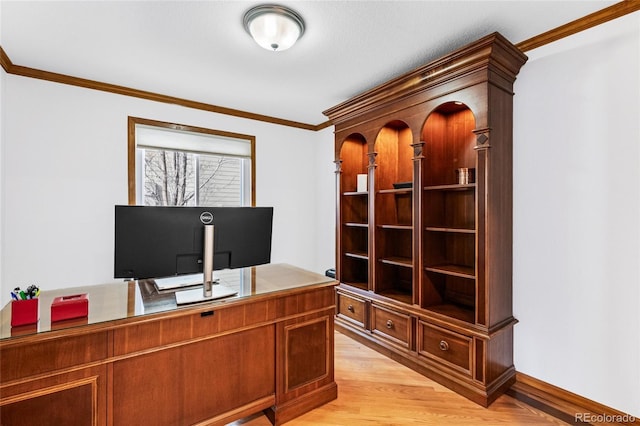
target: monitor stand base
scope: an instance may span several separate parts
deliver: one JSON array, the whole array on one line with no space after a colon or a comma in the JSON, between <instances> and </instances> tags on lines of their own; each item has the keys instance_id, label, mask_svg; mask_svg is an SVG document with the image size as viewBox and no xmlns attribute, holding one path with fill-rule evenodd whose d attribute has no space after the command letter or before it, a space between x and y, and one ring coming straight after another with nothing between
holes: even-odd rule
<instances>
[{"instance_id":1,"label":"monitor stand base","mask_svg":"<svg viewBox=\"0 0 640 426\"><path fill-rule=\"evenodd\" d=\"M212 285L212 295L205 297L201 288L194 289L175 292L176 304L179 305L197 303L215 300L237 295L237 291L231 288L221 285Z\"/></svg>"}]
</instances>

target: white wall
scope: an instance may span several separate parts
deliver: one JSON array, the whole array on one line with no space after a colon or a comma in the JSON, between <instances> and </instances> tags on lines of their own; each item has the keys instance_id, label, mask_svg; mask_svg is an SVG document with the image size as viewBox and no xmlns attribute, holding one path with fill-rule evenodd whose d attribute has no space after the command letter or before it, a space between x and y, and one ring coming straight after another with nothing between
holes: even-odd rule
<instances>
[{"instance_id":1,"label":"white wall","mask_svg":"<svg viewBox=\"0 0 640 426\"><path fill-rule=\"evenodd\" d=\"M520 322L515 329L515 366L519 371L640 418L640 13L636 13L526 53L530 59L519 74L515 87L514 172L514 312Z\"/></svg>"},{"instance_id":2,"label":"white wall","mask_svg":"<svg viewBox=\"0 0 640 426\"><path fill-rule=\"evenodd\" d=\"M318 133L200 111L191 109L11 75L3 73L2 101L5 105L2 140L2 203L5 209L2 218L2 261L0 303L6 303L10 288L36 283L48 289L113 282L113 205L127 203L127 119L128 115L247 134L256 135L256 196L258 205L275 207L272 262L285 262L323 273L333 255L333 241L324 237L325 231L314 224L324 214L334 215L332 206L325 206L326 191L332 190L334 176L330 171L319 177L325 168L321 162L332 160L326 154L332 152L332 133L324 131ZM327 232L333 236L334 228Z\"/></svg>"}]
</instances>

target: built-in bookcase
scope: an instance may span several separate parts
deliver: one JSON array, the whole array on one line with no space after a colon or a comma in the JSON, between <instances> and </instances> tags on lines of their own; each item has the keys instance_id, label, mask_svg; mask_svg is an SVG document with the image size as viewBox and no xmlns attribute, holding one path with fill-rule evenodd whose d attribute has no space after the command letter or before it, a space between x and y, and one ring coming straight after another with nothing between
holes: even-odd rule
<instances>
[{"instance_id":1,"label":"built-in bookcase","mask_svg":"<svg viewBox=\"0 0 640 426\"><path fill-rule=\"evenodd\" d=\"M514 382L513 347L512 280L512 115L513 81L527 58L497 32L325 111L335 126L338 201L337 244L337 306L336 325L341 331L374 347L486 407ZM357 174L366 174L367 191L357 191Z\"/></svg>"}]
</instances>

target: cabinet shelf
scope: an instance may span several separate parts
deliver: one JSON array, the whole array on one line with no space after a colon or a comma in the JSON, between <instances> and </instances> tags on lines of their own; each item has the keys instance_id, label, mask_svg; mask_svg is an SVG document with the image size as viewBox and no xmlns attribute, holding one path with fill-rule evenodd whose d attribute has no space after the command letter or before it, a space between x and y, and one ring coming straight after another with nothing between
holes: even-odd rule
<instances>
[{"instance_id":1,"label":"cabinet shelf","mask_svg":"<svg viewBox=\"0 0 640 426\"><path fill-rule=\"evenodd\" d=\"M350 257L358 259L367 260L368 260L368 254L365 252L345 252L344 255Z\"/></svg>"},{"instance_id":2,"label":"cabinet shelf","mask_svg":"<svg viewBox=\"0 0 640 426\"><path fill-rule=\"evenodd\" d=\"M424 189L426 191L461 191L475 189L476 185L474 182L469 184L463 184L465 185L457 184L435 185L429 186L425 186Z\"/></svg>"},{"instance_id":3,"label":"cabinet shelf","mask_svg":"<svg viewBox=\"0 0 640 426\"><path fill-rule=\"evenodd\" d=\"M385 297L407 304L412 304L413 302L411 293L398 290L390 289L379 291L378 294Z\"/></svg>"},{"instance_id":4,"label":"cabinet shelf","mask_svg":"<svg viewBox=\"0 0 640 426\"><path fill-rule=\"evenodd\" d=\"M458 228L444 227L435 227L431 226L424 229L427 231L434 232L453 233L474 234L476 233L475 229Z\"/></svg>"},{"instance_id":5,"label":"cabinet shelf","mask_svg":"<svg viewBox=\"0 0 640 426\"><path fill-rule=\"evenodd\" d=\"M378 193L381 194L412 194L413 189L411 188L401 188L397 189L389 189L379 190Z\"/></svg>"},{"instance_id":6,"label":"cabinet shelf","mask_svg":"<svg viewBox=\"0 0 640 426\"><path fill-rule=\"evenodd\" d=\"M430 306L425 308L428 311L448 317L453 318L469 323L475 323L475 316L474 309L467 307L459 305L453 304L441 304L439 305Z\"/></svg>"},{"instance_id":7,"label":"cabinet shelf","mask_svg":"<svg viewBox=\"0 0 640 426\"><path fill-rule=\"evenodd\" d=\"M436 265L428 267L424 267L426 271L433 272L441 274L453 276L470 279L475 279L475 273L474 268L462 265L446 264L441 265Z\"/></svg>"},{"instance_id":8,"label":"cabinet shelf","mask_svg":"<svg viewBox=\"0 0 640 426\"><path fill-rule=\"evenodd\" d=\"M352 222L348 222L343 224L348 227L355 227L364 228L368 227L368 223L360 223Z\"/></svg>"},{"instance_id":9,"label":"cabinet shelf","mask_svg":"<svg viewBox=\"0 0 640 426\"><path fill-rule=\"evenodd\" d=\"M368 195L368 192L364 191L366 192L344 192L343 195L346 196L364 196Z\"/></svg>"},{"instance_id":10,"label":"cabinet shelf","mask_svg":"<svg viewBox=\"0 0 640 426\"><path fill-rule=\"evenodd\" d=\"M379 225L379 227L383 229L402 230L408 230L410 231L414 228L410 225L399 225L387 224Z\"/></svg>"},{"instance_id":11,"label":"cabinet shelf","mask_svg":"<svg viewBox=\"0 0 640 426\"><path fill-rule=\"evenodd\" d=\"M344 281L341 283L352 287L358 288L363 290L367 290L368 288L368 284L367 282L355 281Z\"/></svg>"},{"instance_id":12,"label":"cabinet shelf","mask_svg":"<svg viewBox=\"0 0 640 426\"><path fill-rule=\"evenodd\" d=\"M380 258L380 262L391 265L398 266L406 268L411 268L413 267L412 260L411 258L399 257L396 256L392 257Z\"/></svg>"}]
</instances>

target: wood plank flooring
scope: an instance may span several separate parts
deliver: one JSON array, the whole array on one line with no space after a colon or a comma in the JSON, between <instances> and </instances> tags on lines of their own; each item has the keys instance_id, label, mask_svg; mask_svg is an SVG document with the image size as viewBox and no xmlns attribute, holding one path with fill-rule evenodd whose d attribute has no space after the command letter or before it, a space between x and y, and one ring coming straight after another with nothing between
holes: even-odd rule
<instances>
[{"instance_id":1,"label":"wood plank flooring","mask_svg":"<svg viewBox=\"0 0 640 426\"><path fill-rule=\"evenodd\" d=\"M507 395L500 396L490 407L485 409L435 382L337 332L335 336L335 379L338 385L338 398L332 402L309 412L285 424L289 426L326 425L338 426L383 425L486 425L564 425L568 424ZM265 415L256 415L231 424L235 425L260 426L271 426Z\"/></svg>"}]
</instances>

